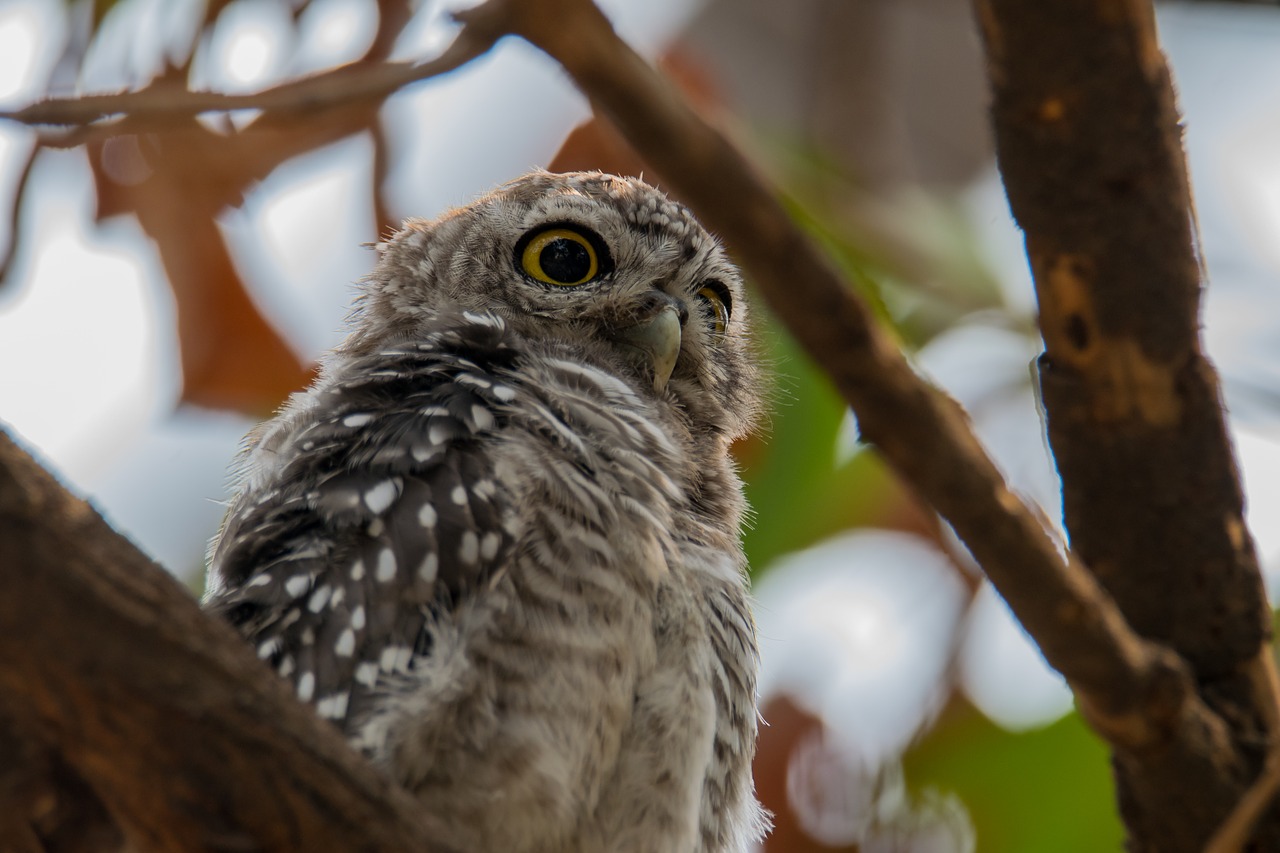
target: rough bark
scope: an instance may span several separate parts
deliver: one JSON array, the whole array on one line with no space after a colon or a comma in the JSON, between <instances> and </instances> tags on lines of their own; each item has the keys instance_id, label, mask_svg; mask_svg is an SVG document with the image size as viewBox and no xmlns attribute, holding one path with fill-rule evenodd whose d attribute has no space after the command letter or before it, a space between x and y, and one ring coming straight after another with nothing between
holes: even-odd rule
<instances>
[{"instance_id":1,"label":"rough bark","mask_svg":"<svg viewBox=\"0 0 1280 853\"><path fill-rule=\"evenodd\" d=\"M981 0L975 4L986 45L999 161L1013 212L1023 230L1036 285L1045 352L1038 364L1049 435L1063 483L1065 519L1074 550L1114 597L1129 624L1144 636L1173 648L1190 665L1201 697L1230 727L1231 749L1221 757L1228 780L1256 772L1269 734L1251 671L1269 634L1269 614L1251 538L1244 524L1242 496L1224 417L1217 375L1201 349L1199 337L1202 272L1175 99L1148 2ZM1234 786L1209 784L1169 754L1134 754L1122 749L1116 753L1117 782L1133 849L1198 850L1235 797ZM1270 846L1280 845L1280 837L1269 831Z\"/></svg>"}]
</instances>

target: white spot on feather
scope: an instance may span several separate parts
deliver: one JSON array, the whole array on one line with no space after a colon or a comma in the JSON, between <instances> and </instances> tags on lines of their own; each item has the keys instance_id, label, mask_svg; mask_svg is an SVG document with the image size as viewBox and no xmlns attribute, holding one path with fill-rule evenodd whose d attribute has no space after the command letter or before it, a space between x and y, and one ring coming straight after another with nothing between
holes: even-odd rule
<instances>
[{"instance_id":1,"label":"white spot on feather","mask_svg":"<svg viewBox=\"0 0 1280 853\"><path fill-rule=\"evenodd\" d=\"M367 687L371 688L375 685L378 674L378 664L370 662L363 662L357 668L355 675L355 680L359 683Z\"/></svg>"},{"instance_id":2,"label":"white spot on feather","mask_svg":"<svg viewBox=\"0 0 1280 853\"><path fill-rule=\"evenodd\" d=\"M494 425L495 420L491 412L486 408L480 405L473 405L471 408L471 416L476 430L485 430L490 428Z\"/></svg>"},{"instance_id":3,"label":"white spot on feather","mask_svg":"<svg viewBox=\"0 0 1280 853\"><path fill-rule=\"evenodd\" d=\"M356 428L368 424L373 418L372 413L353 413L344 417L342 422L344 426L351 428Z\"/></svg>"},{"instance_id":4,"label":"white spot on feather","mask_svg":"<svg viewBox=\"0 0 1280 853\"><path fill-rule=\"evenodd\" d=\"M451 500L456 504L460 506L466 505L467 501L467 496L465 488L460 485L459 486L455 486L451 493Z\"/></svg>"},{"instance_id":5,"label":"white spot on feather","mask_svg":"<svg viewBox=\"0 0 1280 853\"><path fill-rule=\"evenodd\" d=\"M479 554L479 541L477 535L472 531L465 531L462 536L459 548L459 557L463 563L470 565L475 563Z\"/></svg>"},{"instance_id":6,"label":"white spot on feather","mask_svg":"<svg viewBox=\"0 0 1280 853\"><path fill-rule=\"evenodd\" d=\"M392 580L395 576L397 568L395 556L390 549L385 548L379 553L376 571L376 579L380 582L386 583Z\"/></svg>"},{"instance_id":7,"label":"white spot on feather","mask_svg":"<svg viewBox=\"0 0 1280 853\"><path fill-rule=\"evenodd\" d=\"M316 707L318 715L326 719L343 719L346 715L349 697L349 693L345 691L327 697L319 702Z\"/></svg>"},{"instance_id":8,"label":"white spot on feather","mask_svg":"<svg viewBox=\"0 0 1280 853\"><path fill-rule=\"evenodd\" d=\"M346 628L340 635L335 645L334 650L335 654L340 657L349 657L353 654L355 647L355 636L354 631L350 628Z\"/></svg>"},{"instance_id":9,"label":"white spot on feather","mask_svg":"<svg viewBox=\"0 0 1280 853\"><path fill-rule=\"evenodd\" d=\"M364 605L359 605L352 610L350 618L350 625L356 630L362 630L366 623L366 617Z\"/></svg>"},{"instance_id":10,"label":"white spot on feather","mask_svg":"<svg viewBox=\"0 0 1280 853\"><path fill-rule=\"evenodd\" d=\"M385 672L406 671L412 655L412 649L405 646L388 646L381 652L379 663L380 668Z\"/></svg>"},{"instance_id":11,"label":"white spot on feather","mask_svg":"<svg viewBox=\"0 0 1280 853\"><path fill-rule=\"evenodd\" d=\"M290 577L286 582L285 587L288 594L296 598L304 594L309 588L311 581L310 577L305 574L300 574Z\"/></svg>"},{"instance_id":12,"label":"white spot on feather","mask_svg":"<svg viewBox=\"0 0 1280 853\"><path fill-rule=\"evenodd\" d=\"M313 697L315 686L315 675L311 672L307 672L302 674L297 683L297 694L299 699L304 702L309 702Z\"/></svg>"},{"instance_id":13,"label":"white spot on feather","mask_svg":"<svg viewBox=\"0 0 1280 853\"><path fill-rule=\"evenodd\" d=\"M399 490L398 483L394 480L384 480L364 493L364 500L370 511L379 514L386 510L396 499Z\"/></svg>"},{"instance_id":14,"label":"white spot on feather","mask_svg":"<svg viewBox=\"0 0 1280 853\"><path fill-rule=\"evenodd\" d=\"M438 572L438 555L434 552L428 552L424 558L419 569L419 575L422 580L429 583L436 579Z\"/></svg>"},{"instance_id":15,"label":"white spot on feather","mask_svg":"<svg viewBox=\"0 0 1280 853\"><path fill-rule=\"evenodd\" d=\"M482 558L486 560L491 560L496 556L501 540L499 535L493 531L485 534L480 543L480 553Z\"/></svg>"},{"instance_id":16,"label":"white spot on feather","mask_svg":"<svg viewBox=\"0 0 1280 853\"><path fill-rule=\"evenodd\" d=\"M313 613L318 613L325 607L332 593L332 587L326 584L317 588L310 598L308 604L308 610Z\"/></svg>"},{"instance_id":17,"label":"white spot on feather","mask_svg":"<svg viewBox=\"0 0 1280 853\"><path fill-rule=\"evenodd\" d=\"M425 528L434 528L437 522L438 515L434 507L430 504L423 504L418 513L418 519L421 525Z\"/></svg>"},{"instance_id":18,"label":"white spot on feather","mask_svg":"<svg viewBox=\"0 0 1280 853\"><path fill-rule=\"evenodd\" d=\"M357 559L352 566L350 573L350 580L359 582L364 576L365 568L362 559Z\"/></svg>"},{"instance_id":19,"label":"white spot on feather","mask_svg":"<svg viewBox=\"0 0 1280 853\"><path fill-rule=\"evenodd\" d=\"M468 311L464 311L462 316L471 323L497 329L502 329L504 325L503 321L495 315L489 314L479 314Z\"/></svg>"}]
</instances>

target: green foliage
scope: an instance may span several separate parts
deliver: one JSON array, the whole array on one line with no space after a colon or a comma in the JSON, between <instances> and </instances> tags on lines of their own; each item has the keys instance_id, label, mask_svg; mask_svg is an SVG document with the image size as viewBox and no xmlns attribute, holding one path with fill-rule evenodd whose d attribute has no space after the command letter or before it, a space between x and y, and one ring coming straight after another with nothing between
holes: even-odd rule
<instances>
[{"instance_id":1,"label":"green foliage","mask_svg":"<svg viewBox=\"0 0 1280 853\"><path fill-rule=\"evenodd\" d=\"M970 706L957 703L922 742L903 758L908 785L917 790L932 788L957 795L964 803L976 829L977 849L987 853L1071 853L1123 849L1123 829L1118 819L1108 753L1075 712L1047 727L1023 733L1004 731Z\"/></svg>"},{"instance_id":2,"label":"green foliage","mask_svg":"<svg viewBox=\"0 0 1280 853\"><path fill-rule=\"evenodd\" d=\"M762 440L749 449L746 474L747 497L752 509L751 521L743 539L753 573L759 571L776 558L853 526L873 524L883 518L887 497L897 493L891 477L878 457L870 453L859 453L843 465L837 465L836 447L846 408L826 378L779 325L772 323L766 336L768 364L772 373L773 392Z\"/></svg>"}]
</instances>

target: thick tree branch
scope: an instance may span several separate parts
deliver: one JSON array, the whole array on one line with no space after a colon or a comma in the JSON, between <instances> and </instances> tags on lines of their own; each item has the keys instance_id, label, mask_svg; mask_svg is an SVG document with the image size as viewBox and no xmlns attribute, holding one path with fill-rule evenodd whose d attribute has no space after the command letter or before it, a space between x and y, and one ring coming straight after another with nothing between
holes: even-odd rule
<instances>
[{"instance_id":1,"label":"thick tree branch","mask_svg":"<svg viewBox=\"0 0 1280 853\"><path fill-rule=\"evenodd\" d=\"M352 752L335 730L299 703L229 627L206 618L188 592L109 527L89 505L72 497L5 434L0 433L0 632L0 690L5 734L17 720L25 725L20 746L30 751L30 737L42 736L98 798L137 850L387 851L432 850L432 833L420 823L413 802ZM14 814L23 801L0 797L0 829L38 824L51 807L44 803L39 814ZM0 789L13 787L11 754L0 769ZM0 735L0 751L17 748ZM68 797L67 785L55 785L57 796ZM73 812L67 821L86 820Z\"/></svg>"},{"instance_id":2,"label":"thick tree branch","mask_svg":"<svg viewBox=\"0 0 1280 853\"><path fill-rule=\"evenodd\" d=\"M1012 209L1024 231L1037 291L1046 350L1039 368L1051 442L1063 480L1065 517L1074 549L1116 600L1129 623L1145 636L1170 646L1190 663L1202 695L1231 726L1235 752L1255 771L1274 726L1274 699L1254 670L1269 666L1269 616L1226 426L1217 375L1200 349L1200 294L1203 276L1174 95L1148 0L1099 4L1065 0L976 0L994 92L993 112L1000 163ZM1123 811L1138 849L1199 849L1235 793L1173 769L1178 785L1136 757L1121 753L1117 765ZM1280 845L1274 826L1265 837Z\"/></svg>"}]
</instances>

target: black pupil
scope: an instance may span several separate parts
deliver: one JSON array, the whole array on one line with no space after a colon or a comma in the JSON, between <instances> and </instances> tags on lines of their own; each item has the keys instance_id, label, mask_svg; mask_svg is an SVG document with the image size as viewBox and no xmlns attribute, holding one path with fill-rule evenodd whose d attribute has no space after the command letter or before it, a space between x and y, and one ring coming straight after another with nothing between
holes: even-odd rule
<instances>
[{"instance_id":1,"label":"black pupil","mask_svg":"<svg viewBox=\"0 0 1280 853\"><path fill-rule=\"evenodd\" d=\"M543 271L551 280L559 282L576 283L586 278L591 269L591 257L586 247L575 241L565 238L558 238L545 245L538 258Z\"/></svg>"}]
</instances>

